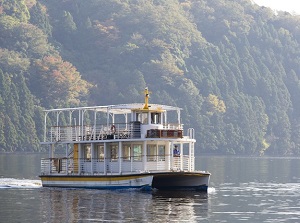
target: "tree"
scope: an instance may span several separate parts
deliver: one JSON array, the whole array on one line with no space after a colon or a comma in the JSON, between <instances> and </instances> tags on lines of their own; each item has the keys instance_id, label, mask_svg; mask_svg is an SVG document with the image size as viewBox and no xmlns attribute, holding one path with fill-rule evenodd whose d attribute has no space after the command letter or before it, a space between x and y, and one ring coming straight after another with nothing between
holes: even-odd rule
<instances>
[{"instance_id":1,"label":"tree","mask_svg":"<svg viewBox=\"0 0 300 223\"><path fill-rule=\"evenodd\" d=\"M30 16L31 14L30 21L30 22L38 27L47 35L51 37L52 35L52 27L50 24L49 18L48 17L46 13L46 7L42 6L42 4L38 2L35 5L34 4L30 10Z\"/></svg>"},{"instance_id":2,"label":"tree","mask_svg":"<svg viewBox=\"0 0 300 223\"><path fill-rule=\"evenodd\" d=\"M5 12L5 14L13 17L17 19L21 22L27 23L30 17L30 15L27 7L24 0L1 0L0 2L4 12Z\"/></svg>"},{"instance_id":3,"label":"tree","mask_svg":"<svg viewBox=\"0 0 300 223\"><path fill-rule=\"evenodd\" d=\"M42 105L46 107L52 106L77 105L80 103L80 98L87 94L91 85L87 82L82 79L79 73L74 66L70 63L62 60L61 56L55 55L47 56L40 60L37 60L32 71L34 76L32 77L33 81L31 85L31 91L42 100Z\"/></svg>"}]
</instances>

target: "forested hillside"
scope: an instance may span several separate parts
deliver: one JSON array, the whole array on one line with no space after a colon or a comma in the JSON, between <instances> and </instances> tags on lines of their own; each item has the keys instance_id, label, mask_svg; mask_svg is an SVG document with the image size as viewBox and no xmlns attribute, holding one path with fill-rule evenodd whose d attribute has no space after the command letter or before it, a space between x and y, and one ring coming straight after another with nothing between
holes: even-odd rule
<instances>
[{"instance_id":1,"label":"forested hillside","mask_svg":"<svg viewBox=\"0 0 300 223\"><path fill-rule=\"evenodd\" d=\"M152 91L150 102L175 105L183 108L183 121L187 127L196 128L197 152L220 154L261 155L300 155L300 86L300 16L292 15L286 12L273 12L270 8L261 7L248 0L66 0L0 0L0 151L39 151L38 139L43 133L41 127L43 122L42 109L55 107L85 105L100 105L143 101L141 93L146 85Z\"/></svg>"}]
</instances>

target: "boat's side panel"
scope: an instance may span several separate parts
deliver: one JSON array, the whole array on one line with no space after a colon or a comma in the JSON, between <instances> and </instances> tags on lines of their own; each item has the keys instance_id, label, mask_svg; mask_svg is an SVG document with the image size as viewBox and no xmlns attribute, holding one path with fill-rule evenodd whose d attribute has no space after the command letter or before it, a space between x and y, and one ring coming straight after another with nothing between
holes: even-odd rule
<instances>
[{"instance_id":1,"label":"boat's side panel","mask_svg":"<svg viewBox=\"0 0 300 223\"><path fill-rule=\"evenodd\" d=\"M152 187L157 189L164 190L179 190L184 189L188 190L191 189L196 190L207 191L208 186L210 177L210 174L194 173L183 173L179 172L177 173L171 173L155 174L153 178L153 180Z\"/></svg>"},{"instance_id":2,"label":"boat's side panel","mask_svg":"<svg viewBox=\"0 0 300 223\"><path fill-rule=\"evenodd\" d=\"M149 175L141 176L135 175L130 176L116 176L112 177L100 176L47 176L41 176L42 184L45 187L60 187L79 188L83 188L106 189L111 189L132 188L151 187L153 176Z\"/></svg>"}]
</instances>

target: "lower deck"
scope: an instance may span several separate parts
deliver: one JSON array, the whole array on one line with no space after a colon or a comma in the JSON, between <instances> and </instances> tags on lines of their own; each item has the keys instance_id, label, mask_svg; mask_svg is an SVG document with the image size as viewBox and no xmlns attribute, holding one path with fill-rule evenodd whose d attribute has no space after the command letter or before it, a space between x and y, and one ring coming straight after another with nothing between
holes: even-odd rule
<instances>
[{"instance_id":1,"label":"lower deck","mask_svg":"<svg viewBox=\"0 0 300 223\"><path fill-rule=\"evenodd\" d=\"M205 172L194 170L194 146L195 140L186 138L166 139L146 138L137 140L120 140L112 139L104 142L100 141L69 143L53 143L49 144L49 158L41 160L41 177L43 186L50 187L84 188L105 189L147 188L163 190L183 190L189 189L207 191L210 174ZM65 148L64 154L58 154L56 148Z\"/></svg>"},{"instance_id":2,"label":"lower deck","mask_svg":"<svg viewBox=\"0 0 300 223\"><path fill-rule=\"evenodd\" d=\"M146 139L134 141L118 141L114 140L103 142L91 142L67 144L49 144L49 158L41 160L41 175L61 174L62 175L115 175L143 173L150 172L173 171L185 171L189 172L194 171L194 140L175 140L171 141L170 139L165 141ZM65 147L64 154L58 154L56 150L58 146Z\"/></svg>"},{"instance_id":3,"label":"lower deck","mask_svg":"<svg viewBox=\"0 0 300 223\"><path fill-rule=\"evenodd\" d=\"M114 159L108 158L107 159L91 158L87 159L83 158L49 158L41 160L41 175L57 174L66 175L105 175L126 174L130 173L151 172L156 172L169 170L174 171L188 171L191 169L191 165L192 161L189 156L185 155L180 156L166 155L160 156L146 156L145 162L141 157L122 157Z\"/></svg>"}]
</instances>

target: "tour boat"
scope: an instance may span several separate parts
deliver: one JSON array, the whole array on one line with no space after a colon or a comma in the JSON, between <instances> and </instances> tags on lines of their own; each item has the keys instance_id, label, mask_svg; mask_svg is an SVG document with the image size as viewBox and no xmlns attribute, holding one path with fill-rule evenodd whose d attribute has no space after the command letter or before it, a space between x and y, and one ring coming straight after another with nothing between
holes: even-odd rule
<instances>
[{"instance_id":1,"label":"tour boat","mask_svg":"<svg viewBox=\"0 0 300 223\"><path fill-rule=\"evenodd\" d=\"M49 158L41 159L41 171L40 178L44 187L84 188L99 189L122 189L131 188L167 190L189 189L207 191L210 177L210 172L195 170L195 159L194 155L195 145L195 133L193 127L184 131L180 116L181 108L158 104L149 104L149 92L147 87L144 92L144 103L123 104L102 106L67 108L44 110L44 140L40 143L49 147Z\"/></svg>"}]
</instances>

